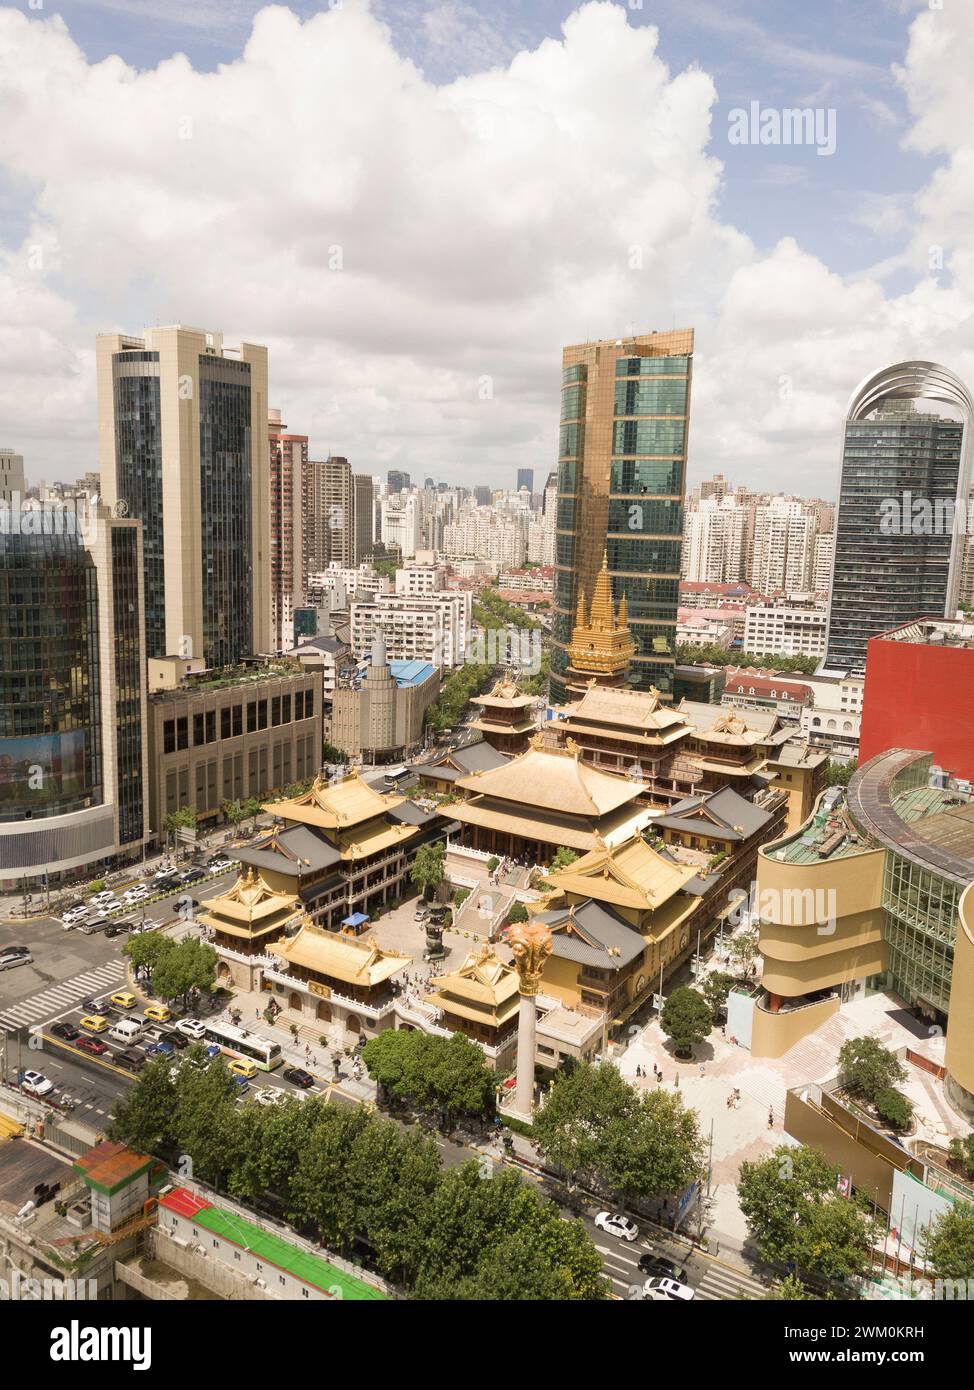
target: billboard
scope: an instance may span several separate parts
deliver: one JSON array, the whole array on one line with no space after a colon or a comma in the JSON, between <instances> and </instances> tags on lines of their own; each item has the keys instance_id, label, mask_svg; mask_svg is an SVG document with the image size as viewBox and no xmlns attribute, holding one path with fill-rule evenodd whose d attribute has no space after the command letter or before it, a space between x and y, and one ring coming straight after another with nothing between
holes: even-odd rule
<instances>
[{"instance_id":1,"label":"billboard","mask_svg":"<svg viewBox=\"0 0 974 1390\"><path fill-rule=\"evenodd\" d=\"M82 730L61 734L28 736L16 738L0 738L0 806L21 805L27 810L83 795L85 788L85 734Z\"/></svg>"}]
</instances>

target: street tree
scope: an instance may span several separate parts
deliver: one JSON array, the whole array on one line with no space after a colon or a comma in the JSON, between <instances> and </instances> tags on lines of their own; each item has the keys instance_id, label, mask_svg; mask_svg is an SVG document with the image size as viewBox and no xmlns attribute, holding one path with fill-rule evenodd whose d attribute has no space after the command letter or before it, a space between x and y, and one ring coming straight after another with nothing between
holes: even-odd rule
<instances>
[{"instance_id":1,"label":"street tree","mask_svg":"<svg viewBox=\"0 0 974 1390\"><path fill-rule=\"evenodd\" d=\"M160 1157L171 1157L177 1144L178 1136L175 1123L176 1087L169 1074L171 1065L169 1059L159 1058L146 1065L135 1085L128 1089L115 1103L107 1129L109 1139L127 1145L142 1152Z\"/></svg>"},{"instance_id":2,"label":"street tree","mask_svg":"<svg viewBox=\"0 0 974 1390\"><path fill-rule=\"evenodd\" d=\"M214 984L217 959L216 953L213 947L193 937L187 937L161 956L153 970L153 988L160 998L168 1000L180 998L185 1006L191 991L209 992Z\"/></svg>"},{"instance_id":3,"label":"street tree","mask_svg":"<svg viewBox=\"0 0 974 1390\"><path fill-rule=\"evenodd\" d=\"M729 993L735 982L734 976L726 972L718 971L708 975L702 986L702 992L711 1010L712 1015L715 1021L725 1007Z\"/></svg>"},{"instance_id":4,"label":"street tree","mask_svg":"<svg viewBox=\"0 0 974 1390\"><path fill-rule=\"evenodd\" d=\"M693 1045L702 1042L710 1035L713 1025L713 1017L710 1006L699 992L687 986L683 986L674 990L665 1001L660 1020L660 1025L664 1033L672 1039L678 1056L686 1057L691 1055Z\"/></svg>"},{"instance_id":5,"label":"street tree","mask_svg":"<svg viewBox=\"0 0 974 1390\"><path fill-rule=\"evenodd\" d=\"M925 1241L925 1257L937 1279L971 1280L974 1276L974 1202L957 1202L937 1219Z\"/></svg>"},{"instance_id":6,"label":"street tree","mask_svg":"<svg viewBox=\"0 0 974 1390\"><path fill-rule=\"evenodd\" d=\"M847 1280L862 1273L869 1263L871 1245L881 1228L866 1206L856 1198L845 1197L838 1191L839 1168L810 1147L793 1148L782 1146L769 1158L761 1162L743 1161L738 1180L739 1201L751 1236L764 1260L792 1267L799 1276L814 1276L830 1280Z\"/></svg>"},{"instance_id":7,"label":"street tree","mask_svg":"<svg viewBox=\"0 0 974 1390\"><path fill-rule=\"evenodd\" d=\"M759 933L752 928L748 928L732 936L729 946L729 954L736 963L745 977L750 977L753 971L753 965L759 949Z\"/></svg>"},{"instance_id":8,"label":"street tree","mask_svg":"<svg viewBox=\"0 0 974 1390\"><path fill-rule=\"evenodd\" d=\"M422 1258L426 1210L440 1179L441 1165L438 1147L430 1137L415 1131L404 1131L395 1121L372 1118L371 1123L355 1139L345 1181L354 1201L359 1232L367 1237L382 1273L393 1281L411 1286L418 1276Z\"/></svg>"},{"instance_id":9,"label":"street tree","mask_svg":"<svg viewBox=\"0 0 974 1390\"><path fill-rule=\"evenodd\" d=\"M608 1123L602 1139L599 1172L603 1182L625 1202L637 1198L681 1193L704 1172L704 1150L696 1112L687 1108L678 1094L658 1089L638 1095L636 1106Z\"/></svg>"},{"instance_id":10,"label":"street tree","mask_svg":"<svg viewBox=\"0 0 974 1390\"><path fill-rule=\"evenodd\" d=\"M123 953L137 970L146 968L153 972L164 958L176 948L176 943L169 937L159 931L142 932L128 939L123 947Z\"/></svg>"},{"instance_id":11,"label":"street tree","mask_svg":"<svg viewBox=\"0 0 974 1390\"><path fill-rule=\"evenodd\" d=\"M638 1108L638 1092L624 1080L616 1067L610 1064L595 1065L584 1063L571 1073L558 1073L550 1086L547 1099L534 1118L533 1133L538 1149L551 1164L564 1172L571 1184L582 1174L595 1175L605 1168L610 1149L606 1146L606 1134L614 1124L627 1124Z\"/></svg>"},{"instance_id":12,"label":"street tree","mask_svg":"<svg viewBox=\"0 0 974 1390\"><path fill-rule=\"evenodd\" d=\"M902 1131L909 1129L913 1121L913 1106L907 1097L894 1087L885 1087L874 1096L873 1103L877 1113L891 1128Z\"/></svg>"},{"instance_id":13,"label":"street tree","mask_svg":"<svg viewBox=\"0 0 974 1390\"><path fill-rule=\"evenodd\" d=\"M460 1115L483 1115L493 1107L494 1077L479 1046L459 1032L446 1039L412 1030L385 1030L365 1044L361 1056L371 1075L386 1092L422 1111L438 1111L445 1124Z\"/></svg>"}]
</instances>

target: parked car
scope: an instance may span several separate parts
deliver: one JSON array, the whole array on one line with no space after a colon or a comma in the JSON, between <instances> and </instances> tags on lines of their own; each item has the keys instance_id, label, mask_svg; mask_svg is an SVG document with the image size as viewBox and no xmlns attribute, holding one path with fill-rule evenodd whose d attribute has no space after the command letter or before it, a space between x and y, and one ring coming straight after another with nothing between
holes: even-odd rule
<instances>
[{"instance_id":1,"label":"parked car","mask_svg":"<svg viewBox=\"0 0 974 1390\"><path fill-rule=\"evenodd\" d=\"M289 1067L284 1069L282 1074L284 1079L303 1089L307 1089L314 1085L314 1077L306 1071L297 1067Z\"/></svg>"},{"instance_id":2,"label":"parked car","mask_svg":"<svg viewBox=\"0 0 974 1390\"><path fill-rule=\"evenodd\" d=\"M193 1019L182 1019L175 1024L175 1029L183 1034L188 1038L195 1040L202 1039L206 1031L205 1026L201 1021Z\"/></svg>"},{"instance_id":3,"label":"parked car","mask_svg":"<svg viewBox=\"0 0 974 1390\"><path fill-rule=\"evenodd\" d=\"M638 1265L640 1272L656 1278L667 1279L680 1283L686 1283L687 1271L668 1259L647 1252L639 1258Z\"/></svg>"},{"instance_id":4,"label":"parked car","mask_svg":"<svg viewBox=\"0 0 974 1390\"><path fill-rule=\"evenodd\" d=\"M72 1024L67 1022L59 1022L51 1025L50 1031L53 1036L68 1042L72 1042L80 1037L79 1029Z\"/></svg>"},{"instance_id":5,"label":"parked car","mask_svg":"<svg viewBox=\"0 0 974 1390\"><path fill-rule=\"evenodd\" d=\"M35 1070L27 1070L22 1073L21 1082L22 1089L29 1094L40 1097L50 1094L54 1088L53 1083L41 1073Z\"/></svg>"},{"instance_id":6,"label":"parked car","mask_svg":"<svg viewBox=\"0 0 974 1390\"><path fill-rule=\"evenodd\" d=\"M629 1218L621 1214L602 1211L594 1219L595 1226L608 1234L631 1243L637 1239L639 1234L638 1226Z\"/></svg>"},{"instance_id":7,"label":"parked car","mask_svg":"<svg viewBox=\"0 0 974 1390\"><path fill-rule=\"evenodd\" d=\"M138 1072L146 1065L146 1059L144 1053L133 1048L126 1048L114 1053L112 1059L117 1065L127 1070Z\"/></svg>"},{"instance_id":8,"label":"parked car","mask_svg":"<svg viewBox=\"0 0 974 1390\"><path fill-rule=\"evenodd\" d=\"M78 1038L77 1045L78 1050L94 1056L101 1056L109 1051L107 1044L98 1038L83 1036Z\"/></svg>"},{"instance_id":9,"label":"parked car","mask_svg":"<svg viewBox=\"0 0 974 1390\"><path fill-rule=\"evenodd\" d=\"M652 1301L691 1301L694 1297L694 1290L687 1285L668 1278L649 1278L643 1286L643 1298Z\"/></svg>"}]
</instances>

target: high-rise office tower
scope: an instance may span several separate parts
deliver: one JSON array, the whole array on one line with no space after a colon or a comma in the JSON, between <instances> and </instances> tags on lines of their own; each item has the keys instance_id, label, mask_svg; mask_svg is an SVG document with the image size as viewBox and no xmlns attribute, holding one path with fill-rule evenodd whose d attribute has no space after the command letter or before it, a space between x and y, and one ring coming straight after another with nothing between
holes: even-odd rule
<instances>
[{"instance_id":1,"label":"high-rise office tower","mask_svg":"<svg viewBox=\"0 0 974 1390\"><path fill-rule=\"evenodd\" d=\"M9 507L18 499L23 497L25 490L24 460L22 456L6 448L0 448L0 502Z\"/></svg>"},{"instance_id":2,"label":"high-rise office tower","mask_svg":"<svg viewBox=\"0 0 974 1390\"><path fill-rule=\"evenodd\" d=\"M22 523L19 505L0 532L0 887L8 891L86 873L122 852L136 850L150 833L145 814L148 794L141 526L137 521L115 517L103 505L93 509L83 498L44 515L34 508Z\"/></svg>"},{"instance_id":3,"label":"high-rise office tower","mask_svg":"<svg viewBox=\"0 0 974 1390\"><path fill-rule=\"evenodd\" d=\"M358 565L364 562L372 546L374 538L375 490L372 475L353 475L354 517L354 564Z\"/></svg>"},{"instance_id":4,"label":"high-rise office tower","mask_svg":"<svg viewBox=\"0 0 974 1390\"><path fill-rule=\"evenodd\" d=\"M590 603L605 551L613 600L628 600L628 622L636 648L629 679L638 688L656 687L665 695L672 691L693 344L693 329L574 345L563 350L555 595L551 673L551 699L565 702L568 648L580 596Z\"/></svg>"},{"instance_id":5,"label":"high-rise office tower","mask_svg":"<svg viewBox=\"0 0 974 1390\"><path fill-rule=\"evenodd\" d=\"M275 651L289 650L293 643L293 609L306 603L307 571L305 567L305 477L308 467L308 436L287 433L278 409L270 409L268 421L270 481L270 547L272 644Z\"/></svg>"},{"instance_id":6,"label":"high-rise office tower","mask_svg":"<svg viewBox=\"0 0 974 1390\"><path fill-rule=\"evenodd\" d=\"M147 655L169 655L202 656L208 666L222 666L272 648L271 612L267 373L267 348L245 343L237 350L224 349L221 334L179 326L147 329L141 338L117 334L98 335L97 356L101 481L104 500L117 511L143 521Z\"/></svg>"},{"instance_id":7,"label":"high-rise office tower","mask_svg":"<svg viewBox=\"0 0 974 1390\"><path fill-rule=\"evenodd\" d=\"M474 487L473 492L474 499L479 506L487 506L491 505L492 499L492 490L488 487L479 485Z\"/></svg>"},{"instance_id":8,"label":"high-rise office tower","mask_svg":"<svg viewBox=\"0 0 974 1390\"><path fill-rule=\"evenodd\" d=\"M868 639L921 617L953 616L959 598L964 550L964 529L956 520L963 515L972 480L972 431L974 402L966 386L951 371L930 362L903 362L887 368L868 379L854 392L846 416L839 500L837 508L826 661L827 669L864 672ZM943 401L963 416L962 421L917 409L921 401Z\"/></svg>"},{"instance_id":9,"label":"high-rise office tower","mask_svg":"<svg viewBox=\"0 0 974 1390\"><path fill-rule=\"evenodd\" d=\"M522 468L517 470L516 485L515 490L519 492L522 488L526 489L529 494L533 493L533 486L534 470L529 468Z\"/></svg>"},{"instance_id":10,"label":"high-rise office tower","mask_svg":"<svg viewBox=\"0 0 974 1390\"><path fill-rule=\"evenodd\" d=\"M387 470L387 480L388 492L393 493L407 491L411 484L410 476L408 472L394 469Z\"/></svg>"}]
</instances>

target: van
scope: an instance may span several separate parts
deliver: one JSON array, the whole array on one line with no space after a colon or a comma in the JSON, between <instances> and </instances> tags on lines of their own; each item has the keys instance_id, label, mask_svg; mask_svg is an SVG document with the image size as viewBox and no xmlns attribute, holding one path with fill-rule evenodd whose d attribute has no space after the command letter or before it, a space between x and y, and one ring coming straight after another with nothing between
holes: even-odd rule
<instances>
[{"instance_id":1,"label":"van","mask_svg":"<svg viewBox=\"0 0 974 1390\"><path fill-rule=\"evenodd\" d=\"M132 1043L140 1038L142 1033L142 1025L136 1019L120 1019L111 1029L109 1035L114 1041L127 1045Z\"/></svg>"}]
</instances>

